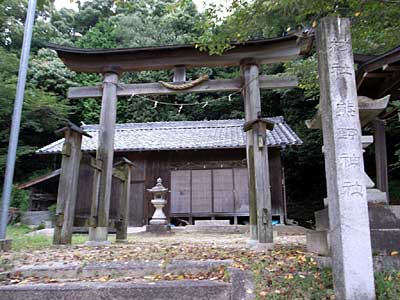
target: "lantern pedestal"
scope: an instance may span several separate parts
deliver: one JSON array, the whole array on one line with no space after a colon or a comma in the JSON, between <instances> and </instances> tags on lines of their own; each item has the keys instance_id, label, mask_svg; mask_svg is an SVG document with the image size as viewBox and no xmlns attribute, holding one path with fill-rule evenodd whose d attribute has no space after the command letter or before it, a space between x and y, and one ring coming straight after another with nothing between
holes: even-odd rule
<instances>
[{"instance_id":1,"label":"lantern pedestal","mask_svg":"<svg viewBox=\"0 0 400 300\"><path fill-rule=\"evenodd\" d=\"M147 225L146 228L146 232L152 233L159 234L171 233L171 229L170 225L164 225L156 224L158 225L153 224L155 225Z\"/></svg>"}]
</instances>

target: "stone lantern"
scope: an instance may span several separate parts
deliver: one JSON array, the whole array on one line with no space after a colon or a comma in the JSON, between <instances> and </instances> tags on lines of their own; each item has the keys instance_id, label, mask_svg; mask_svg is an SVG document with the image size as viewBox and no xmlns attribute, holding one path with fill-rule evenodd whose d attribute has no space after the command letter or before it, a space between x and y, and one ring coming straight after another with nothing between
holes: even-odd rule
<instances>
[{"instance_id":1,"label":"stone lantern","mask_svg":"<svg viewBox=\"0 0 400 300\"><path fill-rule=\"evenodd\" d=\"M165 198L167 191L169 190L162 185L162 179L158 177L157 183L154 187L147 190L154 195L153 196L151 202L154 207L155 207L155 211L150 221L150 225L147 226L146 231L151 232L161 232L170 231L170 226L166 224L168 224L167 218L163 210L168 201Z\"/></svg>"}]
</instances>

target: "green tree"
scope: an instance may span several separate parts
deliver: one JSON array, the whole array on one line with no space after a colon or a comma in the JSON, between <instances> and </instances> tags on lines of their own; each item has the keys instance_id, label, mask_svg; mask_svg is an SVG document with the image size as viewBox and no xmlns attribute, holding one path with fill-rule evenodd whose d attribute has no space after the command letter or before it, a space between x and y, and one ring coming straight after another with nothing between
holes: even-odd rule
<instances>
[{"instance_id":1,"label":"green tree","mask_svg":"<svg viewBox=\"0 0 400 300\"><path fill-rule=\"evenodd\" d=\"M21 124L20 139L17 154L16 178L21 178L28 175L26 172L38 167L34 161L23 159L32 154L38 147L46 144L55 138L53 131L58 128L68 115L70 109L67 105L65 101L59 99L52 94L43 91L28 84L26 89ZM11 118L16 88L18 59L15 55L7 52L0 47L0 147L0 175L4 174Z\"/></svg>"}]
</instances>

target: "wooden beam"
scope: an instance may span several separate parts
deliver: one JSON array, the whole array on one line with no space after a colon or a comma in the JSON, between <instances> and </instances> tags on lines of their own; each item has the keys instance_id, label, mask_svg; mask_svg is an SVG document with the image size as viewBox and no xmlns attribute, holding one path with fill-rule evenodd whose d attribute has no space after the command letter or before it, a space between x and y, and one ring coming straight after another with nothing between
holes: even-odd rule
<instances>
[{"instance_id":1,"label":"wooden beam","mask_svg":"<svg viewBox=\"0 0 400 300\"><path fill-rule=\"evenodd\" d=\"M255 201L257 220L257 233L258 247L266 245L270 246L273 242L272 216L271 197L269 173L268 150L266 143L265 133L267 128L266 123L262 122L258 122L258 129L253 127L251 130L247 131L247 140L251 141L247 147L249 177L254 183L249 184L250 190L248 195L254 194L251 200ZM250 61L244 61L242 67L241 65L245 84L244 95L246 118L246 122L256 119L261 115L261 99L260 94L259 81L253 79L258 77L259 73L259 67ZM254 202L251 207L254 211ZM251 222L250 226L255 226ZM250 215L253 213L250 210Z\"/></svg>"},{"instance_id":2,"label":"wooden beam","mask_svg":"<svg viewBox=\"0 0 400 300\"><path fill-rule=\"evenodd\" d=\"M313 37L305 34L298 36L294 35L264 40L252 41L235 44L233 48L220 55L211 55L206 51L201 51L193 45L170 46L141 48L119 49L83 49L59 46L57 45L49 45L48 47L55 50L64 63L73 71L91 73L103 73L107 70L113 70L121 73L126 72L153 70L166 70L175 68L175 66L183 65L188 68L199 67L239 66L241 60L247 57L254 57L259 64L268 64L293 60L299 56L308 54L312 48Z\"/></svg>"},{"instance_id":3,"label":"wooden beam","mask_svg":"<svg viewBox=\"0 0 400 300\"><path fill-rule=\"evenodd\" d=\"M256 194L254 169L253 140L251 131L246 131L246 156L248 175L248 187L249 209L250 240L251 243L256 243L258 239L257 230L257 209ZM248 122L252 120L257 117L257 113L252 112L253 108L248 99L252 96L248 88L242 91L244 101L245 121ZM250 81L249 72L245 66L241 66L241 70L243 78L249 77L246 81Z\"/></svg>"},{"instance_id":4,"label":"wooden beam","mask_svg":"<svg viewBox=\"0 0 400 300\"><path fill-rule=\"evenodd\" d=\"M386 125L384 120L377 119L373 122L374 126L374 131L375 151L376 173L377 182L376 183L378 189L386 193L387 201L388 203L389 197L388 172L387 159L386 139L385 126Z\"/></svg>"},{"instance_id":5,"label":"wooden beam","mask_svg":"<svg viewBox=\"0 0 400 300\"><path fill-rule=\"evenodd\" d=\"M400 66L398 65L389 65L387 64L383 66L382 69L384 71L390 72L391 71L400 71Z\"/></svg>"},{"instance_id":6,"label":"wooden beam","mask_svg":"<svg viewBox=\"0 0 400 300\"><path fill-rule=\"evenodd\" d=\"M15 188L20 189L25 189L33 186L44 181L46 181L61 174L61 168L60 168L49 173L33 179L29 181L19 185Z\"/></svg>"},{"instance_id":7,"label":"wooden beam","mask_svg":"<svg viewBox=\"0 0 400 300\"><path fill-rule=\"evenodd\" d=\"M118 75L114 73L104 73L102 102L98 137L98 146L96 154L96 162L101 161L101 171L95 170L94 177L94 189L92 201L91 218L91 226L89 229L89 238L88 245L92 245L107 244L109 217L112 183L115 126L116 120L117 94Z\"/></svg>"},{"instance_id":8,"label":"wooden beam","mask_svg":"<svg viewBox=\"0 0 400 300\"><path fill-rule=\"evenodd\" d=\"M119 166L121 172L122 172L125 179L121 184L120 189L119 202L117 215L118 215L116 223L116 242L125 242L127 239L127 232L129 220L129 206L131 186L131 172L134 164L128 160L124 158L123 162Z\"/></svg>"},{"instance_id":9,"label":"wooden beam","mask_svg":"<svg viewBox=\"0 0 400 300\"><path fill-rule=\"evenodd\" d=\"M367 62L359 68L366 72L370 72L379 69L381 69L383 66L398 62L400 59L400 52L397 47L396 49L389 51L389 52L377 57L369 62Z\"/></svg>"},{"instance_id":10,"label":"wooden beam","mask_svg":"<svg viewBox=\"0 0 400 300\"><path fill-rule=\"evenodd\" d=\"M377 97L381 97L384 95L390 94L392 89L396 89L399 85L400 87L400 71L396 71L398 72L394 72L391 77L387 78L380 86L377 92Z\"/></svg>"},{"instance_id":11,"label":"wooden beam","mask_svg":"<svg viewBox=\"0 0 400 300\"><path fill-rule=\"evenodd\" d=\"M243 82L242 78L237 78L231 79L212 80L206 81L192 88L185 90L171 90L158 83L120 84L117 91L117 96L146 95L169 95L181 93L191 93L214 92L232 92L239 91L243 86ZM284 77L278 76L269 76L261 75L259 79L260 89L268 89L291 88L297 87L298 83L296 76L288 76ZM72 99L83 98L93 98L102 96L102 90L101 86L93 86L89 87L73 87L68 89L68 98Z\"/></svg>"},{"instance_id":12,"label":"wooden beam","mask_svg":"<svg viewBox=\"0 0 400 300\"><path fill-rule=\"evenodd\" d=\"M365 73L365 78L385 78L393 76L389 73L382 73L384 72L379 73L375 73L371 72L372 73Z\"/></svg>"},{"instance_id":13,"label":"wooden beam","mask_svg":"<svg viewBox=\"0 0 400 300\"><path fill-rule=\"evenodd\" d=\"M368 74L368 72L361 72L361 71L356 73L356 82L357 90L359 89L364 81L365 77L366 78Z\"/></svg>"},{"instance_id":14,"label":"wooden beam","mask_svg":"<svg viewBox=\"0 0 400 300\"><path fill-rule=\"evenodd\" d=\"M55 217L56 219L53 240L53 244L71 244L72 238L72 232L78 188L78 184L80 164L82 153L81 151L82 137L83 132L77 131L70 128L64 129L65 137L64 145L69 145L70 152L62 157L61 170L57 198L57 204Z\"/></svg>"}]
</instances>

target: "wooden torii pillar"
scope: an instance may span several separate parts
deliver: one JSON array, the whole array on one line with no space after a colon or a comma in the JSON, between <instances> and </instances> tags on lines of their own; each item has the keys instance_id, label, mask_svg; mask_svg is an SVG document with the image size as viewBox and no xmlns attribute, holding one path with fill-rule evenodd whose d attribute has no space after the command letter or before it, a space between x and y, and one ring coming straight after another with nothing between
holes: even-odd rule
<instances>
[{"instance_id":1,"label":"wooden torii pillar","mask_svg":"<svg viewBox=\"0 0 400 300\"><path fill-rule=\"evenodd\" d=\"M389 195L388 172L387 161L386 138L386 134L385 130L386 124L385 120L377 119L373 121L374 131L375 156L376 168L376 184L378 189L386 193L386 200L389 204Z\"/></svg>"},{"instance_id":2,"label":"wooden torii pillar","mask_svg":"<svg viewBox=\"0 0 400 300\"><path fill-rule=\"evenodd\" d=\"M268 124L268 129L272 129L271 124L260 121L261 111L261 104L259 80L259 68L255 60L251 59L246 59L241 61L241 68L243 80L243 94L245 106L245 117L246 123L245 127L246 135L246 145L249 188L250 237L248 247L264 249L272 247L273 241L273 235L271 205L271 197L269 171L268 150L265 138L266 130Z\"/></svg>"},{"instance_id":3,"label":"wooden torii pillar","mask_svg":"<svg viewBox=\"0 0 400 300\"><path fill-rule=\"evenodd\" d=\"M108 244L109 213L112 184L114 145L115 126L116 122L117 96L117 88L119 75L115 72L110 71L103 74L103 88L101 109L100 122L98 134L98 146L96 154L96 167L94 175L91 216L89 223L89 239L86 245L95 245L93 246Z\"/></svg>"},{"instance_id":4,"label":"wooden torii pillar","mask_svg":"<svg viewBox=\"0 0 400 300\"><path fill-rule=\"evenodd\" d=\"M81 152L82 136L92 137L79 127L70 122L68 122L66 127L65 127L55 132L59 133L63 132L65 136L65 140L63 145L62 154L61 172L60 177L57 198L57 204L55 218L55 226L53 240L53 244L71 244L76 200L77 198L79 171L82 153Z\"/></svg>"},{"instance_id":5,"label":"wooden torii pillar","mask_svg":"<svg viewBox=\"0 0 400 300\"><path fill-rule=\"evenodd\" d=\"M131 186L131 170L136 167L132 162L125 158L121 158L123 159L114 165L114 170L113 175L117 178L122 182L120 189L118 209L117 216L117 220L115 221L116 233L116 242L125 242L127 239L127 230L129 223L129 205Z\"/></svg>"}]
</instances>

